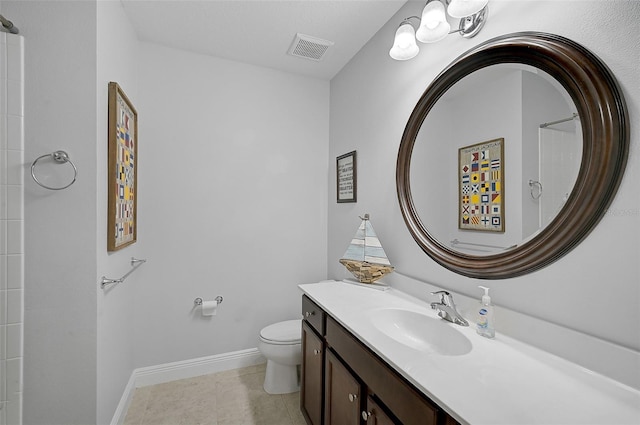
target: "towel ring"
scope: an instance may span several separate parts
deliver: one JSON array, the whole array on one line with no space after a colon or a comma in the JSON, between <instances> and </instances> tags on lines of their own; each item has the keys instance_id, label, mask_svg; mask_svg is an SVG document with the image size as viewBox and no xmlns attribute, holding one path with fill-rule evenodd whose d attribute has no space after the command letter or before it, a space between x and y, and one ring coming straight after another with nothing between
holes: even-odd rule
<instances>
[{"instance_id":1,"label":"towel ring","mask_svg":"<svg viewBox=\"0 0 640 425\"><path fill-rule=\"evenodd\" d=\"M72 185L76 180L78 171L74 163L70 159L68 154L65 151L59 150L50 154L46 154L39 157L34 160L31 166L31 175L35 182L42 187L51 190L61 190L66 188ZM74 172L74 176L72 181L68 184L62 187L51 187L44 184L38 180L35 173L35 168L37 163L41 158L51 157L55 161L60 164L69 163L73 168Z\"/></svg>"},{"instance_id":2,"label":"towel ring","mask_svg":"<svg viewBox=\"0 0 640 425\"><path fill-rule=\"evenodd\" d=\"M543 188L541 183L539 181L529 180L529 184L531 197L535 200L539 199L542 195ZM537 187L537 195L534 195L534 188Z\"/></svg>"}]
</instances>

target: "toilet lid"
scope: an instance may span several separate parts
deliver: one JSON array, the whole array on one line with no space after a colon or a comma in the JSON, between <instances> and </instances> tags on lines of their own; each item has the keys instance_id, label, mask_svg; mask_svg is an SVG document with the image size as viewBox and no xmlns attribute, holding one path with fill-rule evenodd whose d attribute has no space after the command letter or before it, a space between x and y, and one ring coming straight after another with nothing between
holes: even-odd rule
<instances>
[{"instance_id":1,"label":"toilet lid","mask_svg":"<svg viewBox=\"0 0 640 425\"><path fill-rule=\"evenodd\" d=\"M301 340L301 320L290 320L286 321L280 322L267 326L261 330L260 335L263 339L278 342L295 342Z\"/></svg>"}]
</instances>

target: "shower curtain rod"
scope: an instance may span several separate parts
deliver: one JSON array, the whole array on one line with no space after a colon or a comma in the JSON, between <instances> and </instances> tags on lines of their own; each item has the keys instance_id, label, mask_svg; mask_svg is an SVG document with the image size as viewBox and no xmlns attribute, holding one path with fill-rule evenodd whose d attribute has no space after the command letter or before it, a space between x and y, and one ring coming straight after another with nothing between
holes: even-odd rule
<instances>
[{"instance_id":1,"label":"shower curtain rod","mask_svg":"<svg viewBox=\"0 0 640 425\"><path fill-rule=\"evenodd\" d=\"M566 118L551 122L540 124L540 128L545 128L550 126L553 125L569 121L571 121L579 117L578 113L573 113L571 117Z\"/></svg>"},{"instance_id":2,"label":"shower curtain rod","mask_svg":"<svg viewBox=\"0 0 640 425\"><path fill-rule=\"evenodd\" d=\"M11 33L16 34L20 33L17 27L15 27L13 23L5 18L3 15L0 15L0 22L4 28L5 28Z\"/></svg>"}]
</instances>

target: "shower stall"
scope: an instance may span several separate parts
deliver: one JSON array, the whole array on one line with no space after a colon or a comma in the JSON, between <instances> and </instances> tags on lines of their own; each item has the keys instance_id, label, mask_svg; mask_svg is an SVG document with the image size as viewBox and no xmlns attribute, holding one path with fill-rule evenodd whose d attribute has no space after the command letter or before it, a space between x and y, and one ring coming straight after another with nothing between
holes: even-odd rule
<instances>
[{"instance_id":1,"label":"shower stall","mask_svg":"<svg viewBox=\"0 0 640 425\"><path fill-rule=\"evenodd\" d=\"M24 79L23 75L24 51L23 37L12 32L0 31L0 425L20 425L22 421L22 373L23 351L24 259L23 239L24 231L23 195L24 191ZM2 24L6 27L3 17Z\"/></svg>"},{"instance_id":2,"label":"shower stall","mask_svg":"<svg viewBox=\"0 0 640 425\"><path fill-rule=\"evenodd\" d=\"M539 227L544 228L550 223L564 205L575 184L580 165L582 150L581 146L582 136L581 128L577 125L578 115L574 114L568 118L549 123L541 124L539 130L539 181L533 182L538 184L536 188L532 188L532 197L538 200L539 210Z\"/></svg>"}]
</instances>

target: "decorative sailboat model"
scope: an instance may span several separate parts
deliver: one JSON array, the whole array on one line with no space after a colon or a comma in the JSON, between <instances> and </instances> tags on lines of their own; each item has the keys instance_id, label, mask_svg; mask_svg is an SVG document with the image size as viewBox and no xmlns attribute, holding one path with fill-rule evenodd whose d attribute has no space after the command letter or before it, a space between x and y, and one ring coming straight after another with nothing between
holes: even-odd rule
<instances>
[{"instance_id":1,"label":"decorative sailboat model","mask_svg":"<svg viewBox=\"0 0 640 425\"><path fill-rule=\"evenodd\" d=\"M343 256L339 261L357 278L360 283L372 283L395 270L391 265L373 228L369 220L369 214L365 214L364 217L360 217L362 221L355 235Z\"/></svg>"}]
</instances>

